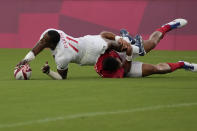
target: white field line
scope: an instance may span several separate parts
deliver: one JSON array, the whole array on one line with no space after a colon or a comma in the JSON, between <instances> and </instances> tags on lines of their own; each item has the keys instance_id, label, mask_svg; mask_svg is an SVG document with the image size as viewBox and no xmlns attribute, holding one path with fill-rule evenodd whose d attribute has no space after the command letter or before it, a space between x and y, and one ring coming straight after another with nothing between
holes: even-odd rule
<instances>
[{"instance_id":1,"label":"white field line","mask_svg":"<svg viewBox=\"0 0 197 131\"><path fill-rule=\"evenodd\" d=\"M197 103L184 103L180 104L166 105L164 105L153 106L147 107L138 108L127 110L112 111L106 112L98 112L84 113L71 115L55 117L53 118L44 118L44 119L28 121L15 123L7 124L0 124L0 128L8 128L22 126L30 125L35 124L40 124L45 123L52 122L60 120L70 120L79 118L84 117L93 117L105 115L113 115L127 113L131 113L140 112L156 110L163 109L174 108L189 107L193 106L197 106Z\"/></svg>"}]
</instances>

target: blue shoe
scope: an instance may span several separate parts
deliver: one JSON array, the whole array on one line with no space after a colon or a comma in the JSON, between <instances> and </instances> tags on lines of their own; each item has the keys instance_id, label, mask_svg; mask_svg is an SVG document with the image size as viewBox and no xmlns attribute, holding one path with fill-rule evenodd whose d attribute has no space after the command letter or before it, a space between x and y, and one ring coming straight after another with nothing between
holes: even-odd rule
<instances>
[{"instance_id":1,"label":"blue shoe","mask_svg":"<svg viewBox=\"0 0 197 131\"><path fill-rule=\"evenodd\" d=\"M184 27L186 24L187 26L187 22L188 23L186 19L183 19L179 18L181 19L176 19L164 25L165 26L166 25L170 25L172 31L173 28L174 29Z\"/></svg>"},{"instance_id":2,"label":"blue shoe","mask_svg":"<svg viewBox=\"0 0 197 131\"><path fill-rule=\"evenodd\" d=\"M142 38L140 35L136 35L135 39L136 41L135 46L139 47L139 54L140 56L144 56L146 53L146 51L145 51L143 43Z\"/></svg>"},{"instance_id":3,"label":"blue shoe","mask_svg":"<svg viewBox=\"0 0 197 131\"><path fill-rule=\"evenodd\" d=\"M123 37L127 37L131 43L131 44L135 44L135 39L131 36L130 36L129 32L125 29L121 29L120 31L120 35Z\"/></svg>"},{"instance_id":4,"label":"blue shoe","mask_svg":"<svg viewBox=\"0 0 197 131\"><path fill-rule=\"evenodd\" d=\"M197 72L197 64L191 63L184 61L180 61L178 62L183 62L184 64L185 65L181 68L185 68L183 69L194 72Z\"/></svg>"}]
</instances>

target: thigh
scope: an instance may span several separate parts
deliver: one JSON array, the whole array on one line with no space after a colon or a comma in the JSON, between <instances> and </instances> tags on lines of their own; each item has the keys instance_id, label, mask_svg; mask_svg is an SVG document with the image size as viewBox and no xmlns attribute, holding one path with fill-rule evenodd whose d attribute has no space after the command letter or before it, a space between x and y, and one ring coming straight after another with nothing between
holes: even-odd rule
<instances>
[{"instance_id":1,"label":"thigh","mask_svg":"<svg viewBox=\"0 0 197 131\"><path fill-rule=\"evenodd\" d=\"M142 67L143 63L141 62L133 61L131 67L130 71L127 75L127 77L142 77Z\"/></svg>"},{"instance_id":2,"label":"thigh","mask_svg":"<svg viewBox=\"0 0 197 131\"><path fill-rule=\"evenodd\" d=\"M155 46L156 46L152 40L144 40L143 42L144 48L146 52L147 53L151 51L151 50L155 48Z\"/></svg>"}]
</instances>

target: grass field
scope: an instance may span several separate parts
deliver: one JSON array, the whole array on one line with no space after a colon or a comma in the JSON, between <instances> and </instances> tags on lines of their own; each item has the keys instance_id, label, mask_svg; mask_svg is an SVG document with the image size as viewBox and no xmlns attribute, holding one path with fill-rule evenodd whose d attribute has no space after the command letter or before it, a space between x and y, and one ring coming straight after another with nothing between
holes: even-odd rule
<instances>
[{"instance_id":1,"label":"grass field","mask_svg":"<svg viewBox=\"0 0 197 131\"><path fill-rule=\"evenodd\" d=\"M39 55L36 60L31 63L32 71L33 69L31 80L25 81L14 80L13 75L13 68L25 55L29 51L26 49L0 49L0 102L0 131L187 131L196 131L197 127L197 73L187 72L182 69L171 74L163 75L156 75L145 78L106 79L100 78L95 72L92 66L81 67L75 64L70 64L69 67L68 79L60 81L51 80L49 77L43 74L40 69L47 59L53 70L55 70L55 65L48 49ZM197 63L197 51L154 51L144 57L137 58L138 60L149 63L168 62L175 62L179 60L185 60Z\"/></svg>"}]
</instances>

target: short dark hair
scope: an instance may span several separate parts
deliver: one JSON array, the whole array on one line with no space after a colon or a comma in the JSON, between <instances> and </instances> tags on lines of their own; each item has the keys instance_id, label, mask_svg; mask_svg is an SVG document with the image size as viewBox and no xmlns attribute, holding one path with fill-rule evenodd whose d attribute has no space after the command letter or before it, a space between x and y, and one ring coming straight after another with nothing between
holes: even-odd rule
<instances>
[{"instance_id":1,"label":"short dark hair","mask_svg":"<svg viewBox=\"0 0 197 131\"><path fill-rule=\"evenodd\" d=\"M53 30L49 30L51 31L48 31L48 34L50 43L55 45L55 47L60 40L60 35L57 31Z\"/></svg>"},{"instance_id":2,"label":"short dark hair","mask_svg":"<svg viewBox=\"0 0 197 131\"><path fill-rule=\"evenodd\" d=\"M115 71L119 68L119 64L120 64L117 60L116 58L112 57L108 57L104 59L102 63L103 67L103 71L104 70L112 72Z\"/></svg>"}]
</instances>

